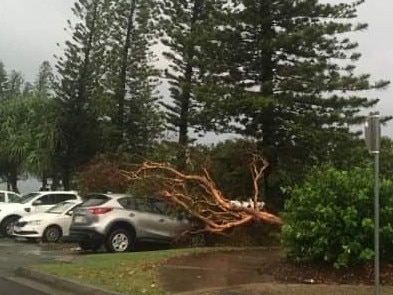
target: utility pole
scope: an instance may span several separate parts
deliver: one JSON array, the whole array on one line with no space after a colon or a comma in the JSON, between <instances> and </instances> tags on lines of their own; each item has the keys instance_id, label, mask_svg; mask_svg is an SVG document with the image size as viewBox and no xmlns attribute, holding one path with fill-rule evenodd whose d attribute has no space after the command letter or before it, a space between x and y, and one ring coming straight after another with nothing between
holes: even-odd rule
<instances>
[{"instance_id":1,"label":"utility pole","mask_svg":"<svg viewBox=\"0 0 393 295\"><path fill-rule=\"evenodd\" d=\"M380 126L380 117L378 112L374 113L370 113L367 119L365 126L365 138L367 147L370 154L374 155L374 219L374 250L375 254L374 263L374 271L375 291L375 295L380 295L380 243L379 230L380 226L379 213L380 209L379 194L379 166L380 144L381 129Z\"/></svg>"}]
</instances>

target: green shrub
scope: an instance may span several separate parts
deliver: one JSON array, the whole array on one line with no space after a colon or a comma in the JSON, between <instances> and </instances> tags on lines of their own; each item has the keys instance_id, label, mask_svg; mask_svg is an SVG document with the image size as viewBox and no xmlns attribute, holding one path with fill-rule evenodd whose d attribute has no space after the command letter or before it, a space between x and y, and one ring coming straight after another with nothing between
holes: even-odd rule
<instances>
[{"instance_id":1,"label":"green shrub","mask_svg":"<svg viewBox=\"0 0 393 295\"><path fill-rule=\"evenodd\" d=\"M288 258L296 261L319 262L326 262L332 264L336 267L340 267L363 263L374 258L374 178L372 170L362 169L354 169L350 171L339 171L329 166L323 166L312 171L308 176L302 186L295 186L289 190L290 197L286 203L283 215L285 224L282 228L281 238L287 250ZM381 211L380 209L381 258L387 261L392 261L393 241L393 183L389 180L381 180L380 189Z\"/></svg>"}]
</instances>

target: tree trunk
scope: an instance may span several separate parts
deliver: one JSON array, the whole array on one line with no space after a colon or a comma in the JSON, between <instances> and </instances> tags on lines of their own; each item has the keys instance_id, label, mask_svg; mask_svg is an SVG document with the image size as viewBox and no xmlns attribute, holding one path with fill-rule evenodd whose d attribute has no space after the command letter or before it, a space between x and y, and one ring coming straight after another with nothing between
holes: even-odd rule
<instances>
[{"instance_id":1,"label":"tree trunk","mask_svg":"<svg viewBox=\"0 0 393 295\"><path fill-rule=\"evenodd\" d=\"M275 123L277 114L275 110L276 107L274 102L267 105L263 110L259 110L257 114L257 126L260 125L262 129L262 149L268 159L270 164L268 169L265 172L263 181L264 191L267 196L270 190L269 183L269 179L272 169L274 169L277 162L277 156L275 144L276 138L275 132L277 126ZM274 99L274 87L273 83L274 79L274 49L266 46L260 50L259 64L260 78L260 92L263 98ZM272 19L271 8L271 3L268 1L261 1L259 6L261 18L259 37L262 40L272 40L275 35Z\"/></svg>"},{"instance_id":2,"label":"tree trunk","mask_svg":"<svg viewBox=\"0 0 393 295\"><path fill-rule=\"evenodd\" d=\"M7 189L14 192L19 193L19 190L17 186L18 176L17 171L17 167L14 165L12 165L9 172L7 182Z\"/></svg>"},{"instance_id":3,"label":"tree trunk","mask_svg":"<svg viewBox=\"0 0 393 295\"><path fill-rule=\"evenodd\" d=\"M126 88L127 80L127 74L129 55L129 51L131 47L131 34L134 28L134 18L136 6L135 0L131 0L129 13L127 23L127 28L126 37L123 48L122 54L121 69L119 79L119 84L116 90L115 96L118 103L117 126L119 133L118 146L123 143L124 129L125 119L124 121L125 105Z\"/></svg>"},{"instance_id":4,"label":"tree trunk","mask_svg":"<svg viewBox=\"0 0 393 295\"><path fill-rule=\"evenodd\" d=\"M181 99L181 104L179 128L179 135L178 142L180 146L180 150L178 154L179 169L184 169L186 165L187 147L189 143L188 133L188 129L190 125L190 111L192 95L193 75L193 65L192 61L194 57L195 53L194 43L192 41L188 41L191 42L187 44L186 52L185 56L186 64L184 75L184 81L182 86ZM191 37L195 29L195 22L199 19L202 6L203 6L203 0L195 0L193 8L192 16L190 26L190 31Z\"/></svg>"},{"instance_id":5,"label":"tree trunk","mask_svg":"<svg viewBox=\"0 0 393 295\"><path fill-rule=\"evenodd\" d=\"M69 168L67 164L66 167L64 167L62 175L62 181L63 189L66 190L70 190L70 183L71 173Z\"/></svg>"}]
</instances>

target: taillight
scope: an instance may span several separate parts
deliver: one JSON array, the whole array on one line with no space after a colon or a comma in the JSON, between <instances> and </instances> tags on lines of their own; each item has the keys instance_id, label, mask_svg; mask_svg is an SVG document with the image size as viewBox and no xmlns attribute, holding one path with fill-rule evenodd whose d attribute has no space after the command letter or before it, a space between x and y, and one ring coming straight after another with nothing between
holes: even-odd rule
<instances>
[{"instance_id":1,"label":"taillight","mask_svg":"<svg viewBox=\"0 0 393 295\"><path fill-rule=\"evenodd\" d=\"M113 208L103 207L94 207L96 208L92 208L88 209L89 212L94 215L98 215L105 214L113 210Z\"/></svg>"}]
</instances>

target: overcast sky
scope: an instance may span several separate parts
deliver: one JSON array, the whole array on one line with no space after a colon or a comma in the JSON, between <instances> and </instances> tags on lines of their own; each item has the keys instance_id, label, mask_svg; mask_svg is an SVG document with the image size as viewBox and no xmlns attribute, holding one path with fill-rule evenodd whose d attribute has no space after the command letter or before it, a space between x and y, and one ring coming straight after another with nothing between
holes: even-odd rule
<instances>
[{"instance_id":1,"label":"overcast sky","mask_svg":"<svg viewBox=\"0 0 393 295\"><path fill-rule=\"evenodd\" d=\"M60 53L56 43L62 44L68 36L64 29L66 22L71 16L72 0L0 0L0 59L5 65L7 70L16 70L22 72L26 80L34 81L39 65L45 60L53 61L53 54ZM393 0L366 0L359 10L359 21L368 23L369 27L367 31L354 35L354 39L360 43L360 51L363 55L358 65L359 71L370 73L376 79L387 79L393 81L393 40L392 36L393 26ZM386 115L393 115L393 85L387 90L369 94L373 96L378 97L381 101L376 109ZM393 137L393 121L383 128L383 134ZM343 2L338 0L324 0L326 1Z\"/></svg>"}]
</instances>

